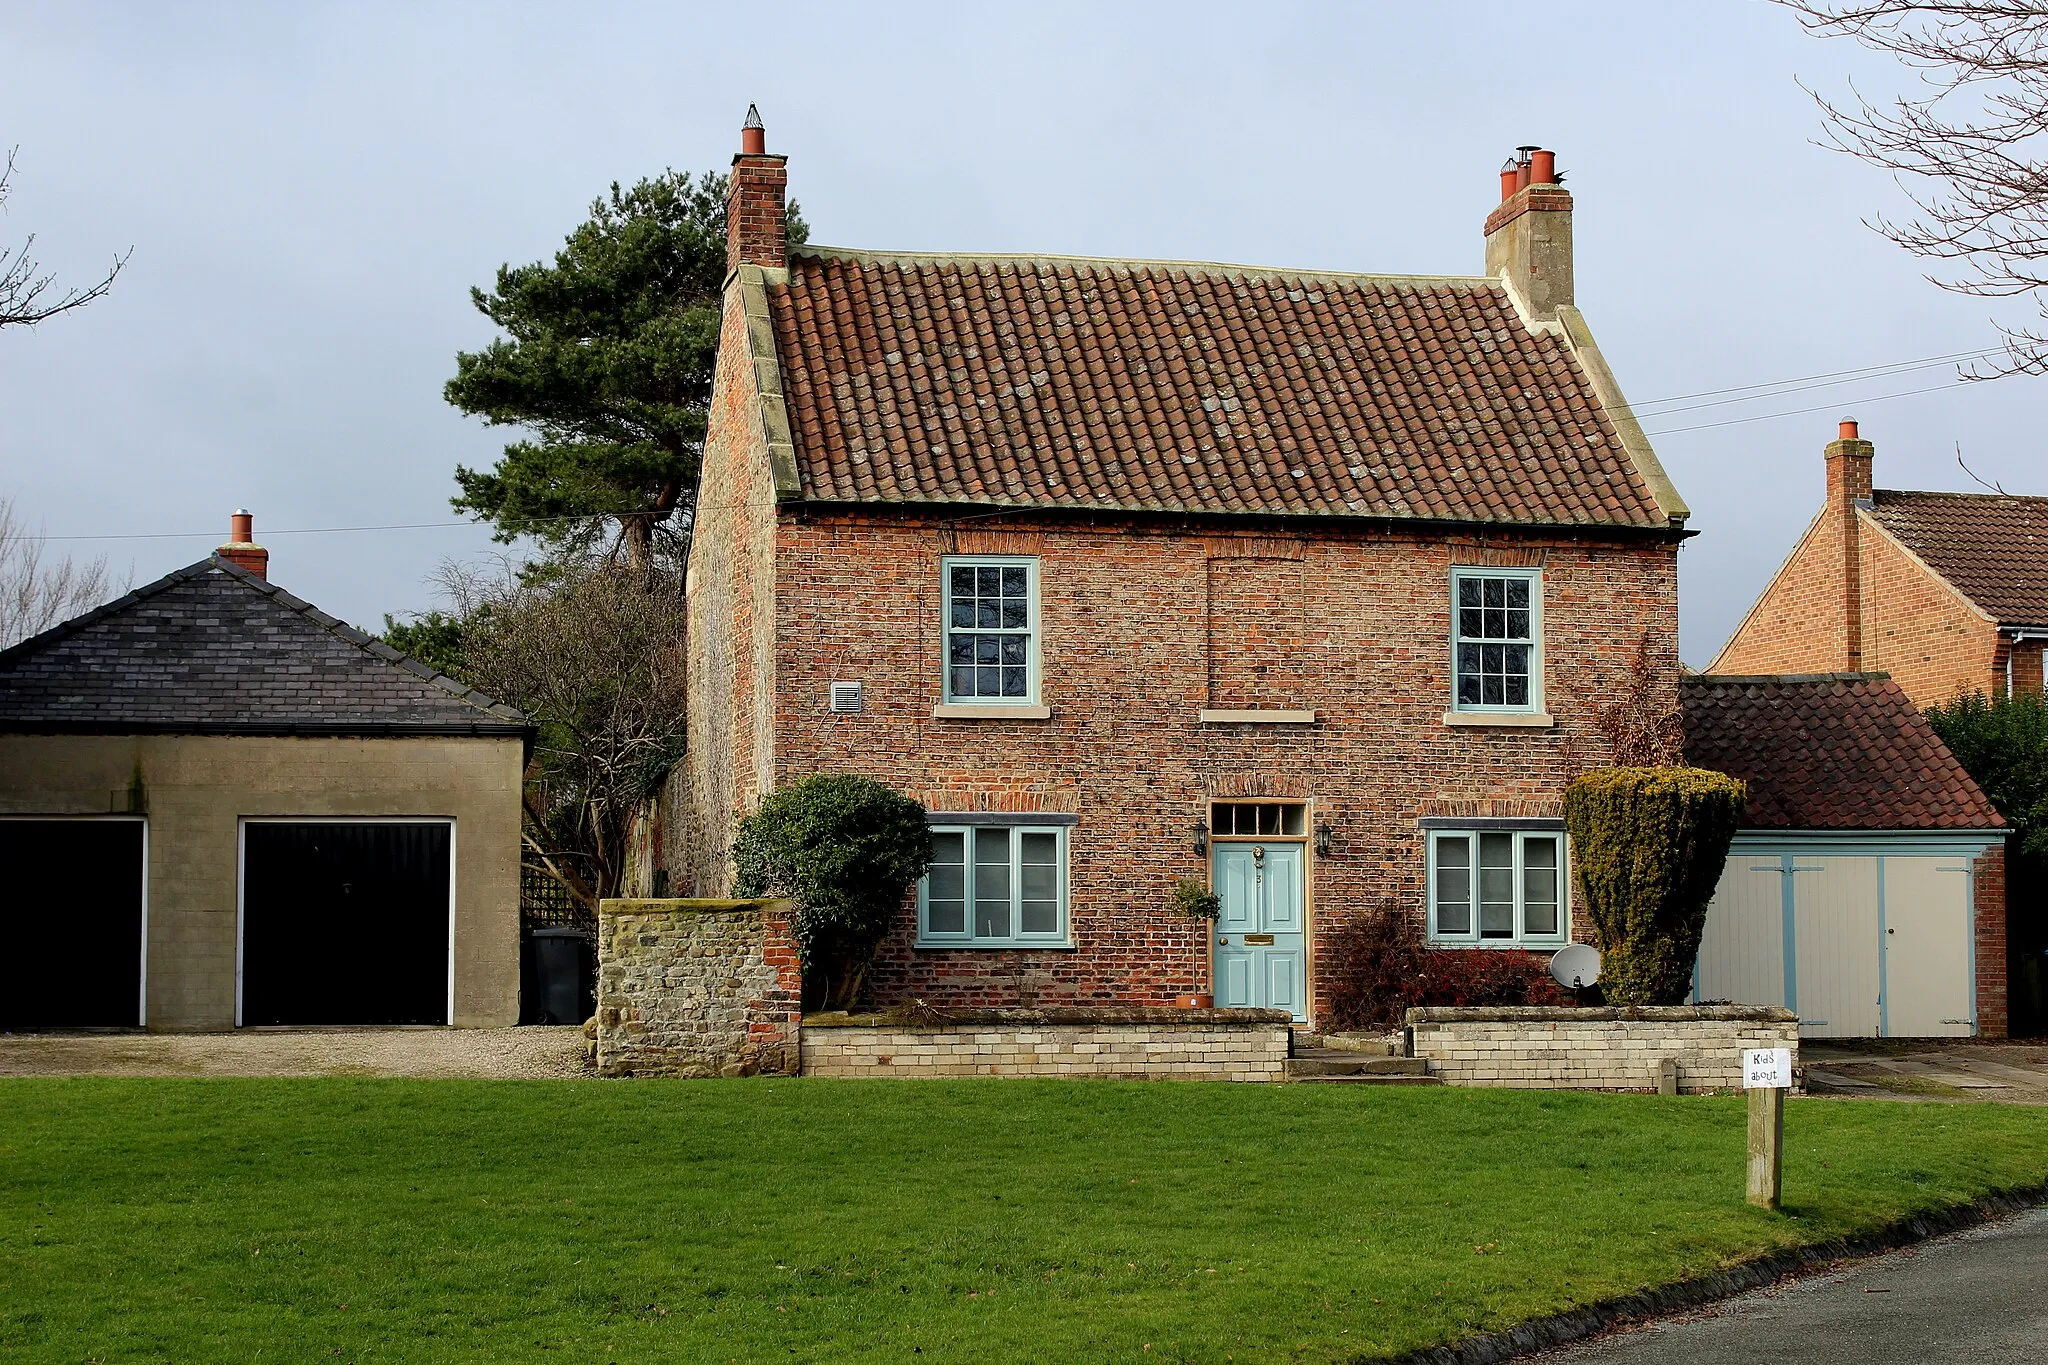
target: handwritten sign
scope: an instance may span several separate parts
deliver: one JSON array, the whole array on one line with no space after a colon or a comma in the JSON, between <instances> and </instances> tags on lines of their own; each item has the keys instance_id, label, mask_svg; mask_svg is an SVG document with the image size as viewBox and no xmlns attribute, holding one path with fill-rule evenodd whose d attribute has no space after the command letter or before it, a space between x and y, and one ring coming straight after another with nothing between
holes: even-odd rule
<instances>
[{"instance_id":1,"label":"handwritten sign","mask_svg":"<svg viewBox=\"0 0 2048 1365\"><path fill-rule=\"evenodd\" d=\"M1789 1089L1793 1083L1791 1056L1789 1048L1770 1048L1766 1049L1746 1049L1743 1055L1743 1084L1745 1089Z\"/></svg>"}]
</instances>

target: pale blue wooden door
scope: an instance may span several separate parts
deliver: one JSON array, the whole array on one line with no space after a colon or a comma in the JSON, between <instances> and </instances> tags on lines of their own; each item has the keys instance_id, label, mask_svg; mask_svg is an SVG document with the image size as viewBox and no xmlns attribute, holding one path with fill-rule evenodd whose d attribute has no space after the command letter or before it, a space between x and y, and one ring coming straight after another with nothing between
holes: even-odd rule
<instances>
[{"instance_id":1,"label":"pale blue wooden door","mask_svg":"<svg viewBox=\"0 0 2048 1365\"><path fill-rule=\"evenodd\" d=\"M1214 846L1214 887L1223 905L1216 925L1215 990L1218 1006L1282 1009L1300 1021L1306 1018L1303 858L1300 844L1218 844Z\"/></svg>"}]
</instances>

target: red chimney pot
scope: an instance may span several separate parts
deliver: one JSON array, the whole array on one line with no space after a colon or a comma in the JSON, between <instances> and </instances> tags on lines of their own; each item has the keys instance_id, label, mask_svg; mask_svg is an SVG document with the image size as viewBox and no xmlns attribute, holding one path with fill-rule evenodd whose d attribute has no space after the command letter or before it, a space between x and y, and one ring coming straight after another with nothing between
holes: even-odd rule
<instances>
[{"instance_id":1,"label":"red chimney pot","mask_svg":"<svg viewBox=\"0 0 2048 1365\"><path fill-rule=\"evenodd\" d=\"M216 549L215 553L218 558L234 564L260 579L267 578L268 550L253 542L253 514L246 509L237 509L231 515L231 528L229 541Z\"/></svg>"},{"instance_id":2,"label":"red chimney pot","mask_svg":"<svg viewBox=\"0 0 2048 1365\"><path fill-rule=\"evenodd\" d=\"M1859 439L1858 430L1858 422L1854 419L1843 419L1839 422L1838 431L1838 439L1845 440L1854 440Z\"/></svg>"},{"instance_id":3,"label":"red chimney pot","mask_svg":"<svg viewBox=\"0 0 2048 1365\"><path fill-rule=\"evenodd\" d=\"M1534 184L1554 184L1556 179L1555 153L1549 150L1537 149L1531 152L1530 169L1530 182Z\"/></svg>"}]
</instances>

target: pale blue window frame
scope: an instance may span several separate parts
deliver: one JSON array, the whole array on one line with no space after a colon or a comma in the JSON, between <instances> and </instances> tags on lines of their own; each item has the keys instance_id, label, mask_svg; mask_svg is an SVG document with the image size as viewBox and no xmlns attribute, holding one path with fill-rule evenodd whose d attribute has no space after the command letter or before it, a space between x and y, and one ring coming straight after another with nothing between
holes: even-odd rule
<instances>
[{"instance_id":1,"label":"pale blue window frame","mask_svg":"<svg viewBox=\"0 0 2048 1365\"><path fill-rule=\"evenodd\" d=\"M918 893L918 946L928 947L1004 948L1068 946L1068 828L1019 822L1015 824L931 825L935 863L920 881Z\"/></svg>"},{"instance_id":2,"label":"pale blue window frame","mask_svg":"<svg viewBox=\"0 0 2048 1365\"><path fill-rule=\"evenodd\" d=\"M1543 709L1542 575L1539 569L1475 567L1454 569L1451 578L1450 624L1452 709L1462 713L1540 713Z\"/></svg>"},{"instance_id":3,"label":"pale blue window frame","mask_svg":"<svg viewBox=\"0 0 2048 1365\"><path fill-rule=\"evenodd\" d=\"M1557 948L1569 941L1570 919L1567 838L1562 830L1540 829L1457 828L1430 830L1427 856L1428 937L1432 945L1492 948ZM1500 910L1508 908L1504 923Z\"/></svg>"},{"instance_id":4,"label":"pale blue window frame","mask_svg":"<svg viewBox=\"0 0 2048 1365\"><path fill-rule=\"evenodd\" d=\"M949 556L942 558L942 687L946 704L985 706L1038 706L1041 691L1039 565L1035 557L999 556ZM975 578L975 590L961 594L964 574ZM1021 575L1021 595L1014 590Z\"/></svg>"}]
</instances>

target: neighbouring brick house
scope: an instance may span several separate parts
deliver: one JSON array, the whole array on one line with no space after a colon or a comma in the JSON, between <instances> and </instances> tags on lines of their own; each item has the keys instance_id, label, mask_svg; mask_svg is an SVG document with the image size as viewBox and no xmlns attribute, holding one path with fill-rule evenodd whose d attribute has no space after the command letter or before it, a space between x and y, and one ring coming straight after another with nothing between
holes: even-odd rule
<instances>
[{"instance_id":1,"label":"neighbouring brick house","mask_svg":"<svg viewBox=\"0 0 2048 1365\"><path fill-rule=\"evenodd\" d=\"M1873 488L1874 445L1859 436L1856 422L1843 421L1838 439L1826 447L1826 496L1820 512L1708 671L1729 674L1885 671L1923 708L1974 692L1990 696L2043 691L2043 643L2048 640L2048 497L1887 490Z\"/></svg>"},{"instance_id":2,"label":"neighbouring brick house","mask_svg":"<svg viewBox=\"0 0 2048 1365\"><path fill-rule=\"evenodd\" d=\"M1605 756L1592 724L1599 686L1622 675L1644 637L1676 682L1676 563L1687 512L1632 418L1572 298L1571 199L1541 150L1510 164L1486 226L1484 275L1397 276L1134 260L892 253L785 244L785 167L751 117L731 177L725 316L689 571L691 634L687 807L664 858L679 894L726 894L732 824L770 789L818 771L864 772L914 795L931 811L936 862L872 973L878 1004L1167 1004L1186 994L1316 1016L1328 1009L1332 936L1354 917L1391 904L1446 946L1551 949L1571 937L1560 796L1573 765ZM1169 906L1183 877L1211 878L1225 909L1214 930Z\"/></svg>"}]
</instances>

